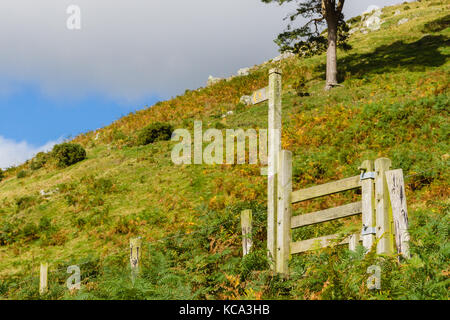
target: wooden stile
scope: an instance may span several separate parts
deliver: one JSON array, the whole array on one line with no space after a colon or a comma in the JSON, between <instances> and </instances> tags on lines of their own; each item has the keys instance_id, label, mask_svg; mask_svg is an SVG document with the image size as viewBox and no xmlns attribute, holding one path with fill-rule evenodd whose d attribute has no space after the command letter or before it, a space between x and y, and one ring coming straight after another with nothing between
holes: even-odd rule
<instances>
[{"instance_id":1,"label":"wooden stile","mask_svg":"<svg viewBox=\"0 0 450 320\"><path fill-rule=\"evenodd\" d=\"M386 171L390 170L391 164L391 160L387 158L380 158L375 161L375 190L376 212L376 236L378 240L377 249L377 254L387 254L389 255L393 253L393 222L389 199L389 193L385 175Z\"/></svg>"},{"instance_id":2,"label":"wooden stile","mask_svg":"<svg viewBox=\"0 0 450 320\"><path fill-rule=\"evenodd\" d=\"M39 291L40 295L43 295L47 293L48 289L48 263L41 263L40 268L40 286Z\"/></svg>"},{"instance_id":3,"label":"wooden stile","mask_svg":"<svg viewBox=\"0 0 450 320\"><path fill-rule=\"evenodd\" d=\"M360 175L328 183L312 187L292 192L292 203L296 203L336 193L348 190L356 189L361 186L360 181Z\"/></svg>"},{"instance_id":4,"label":"wooden stile","mask_svg":"<svg viewBox=\"0 0 450 320\"><path fill-rule=\"evenodd\" d=\"M277 246L276 245L277 236L276 234L277 230L276 226L277 220L277 184L278 178L277 174L278 166L278 159L281 148L281 109L282 105L281 96L281 70L276 68L269 71L269 96L268 119L268 205L267 214L268 218L267 229L267 241L268 253L269 259L274 263L271 263L271 268L273 268L275 264Z\"/></svg>"},{"instance_id":5,"label":"wooden stile","mask_svg":"<svg viewBox=\"0 0 450 320\"><path fill-rule=\"evenodd\" d=\"M362 210L362 202L355 202L349 204L320 211L304 214L292 217L291 222L291 228L296 228L316 224L324 222L338 219L355 215L361 214Z\"/></svg>"},{"instance_id":6,"label":"wooden stile","mask_svg":"<svg viewBox=\"0 0 450 320\"><path fill-rule=\"evenodd\" d=\"M242 238L243 252L243 256L245 256L250 253L251 248L253 244L252 239L252 210L245 210L241 212L241 222Z\"/></svg>"},{"instance_id":7,"label":"wooden stile","mask_svg":"<svg viewBox=\"0 0 450 320\"><path fill-rule=\"evenodd\" d=\"M330 246L331 244L335 243L339 245L349 244L352 236L355 237L353 241L357 243L359 240L360 234L355 234L347 237L338 243L336 243L336 240L341 238L341 235L337 234L315 238L296 242L291 243L291 254L300 253Z\"/></svg>"},{"instance_id":8,"label":"wooden stile","mask_svg":"<svg viewBox=\"0 0 450 320\"><path fill-rule=\"evenodd\" d=\"M374 180L375 182L375 177L371 178L361 180L362 196L362 218L363 232L362 239L363 245L366 249L370 250L374 242L375 238L376 231L375 214L375 187ZM365 160L359 168L362 172L362 174L365 174L374 172L374 161L370 160Z\"/></svg>"},{"instance_id":9,"label":"wooden stile","mask_svg":"<svg viewBox=\"0 0 450 320\"><path fill-rule=\"evenodd\" d=\"M279 161L278 184L278 194L277 237L277 246L276 267L276 271L281 274L288 275L289 273L289 264L291 235L291 224L292 208L291 204L292 184L292 154L290 151L282 150L280 154Z\"/></svg>"},{"instance_id":10,"label":"wooden stile","mask_svg":"<svg viewBox=\"0 0 450 320\"><path fill-rule=\"evenodd\" d=\"M410 258L409 245L410 236L408 230L409 226L408 219L408 215L403 173L402 168L397 170L386 171L386 178L388 186L393 216L396 245L398 254L399 254L408 259Z\"/></svg>"}]
</instances>

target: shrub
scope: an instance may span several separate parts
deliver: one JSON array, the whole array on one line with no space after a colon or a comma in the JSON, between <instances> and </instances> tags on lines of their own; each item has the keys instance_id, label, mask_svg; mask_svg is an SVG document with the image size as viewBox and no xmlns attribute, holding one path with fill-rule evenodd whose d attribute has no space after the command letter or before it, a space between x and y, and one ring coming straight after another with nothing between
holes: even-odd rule
<instances>
[{"instance_id":1,"label":"shrub","mask_svg":"<svg viewBox=\"0 0 450 320\"><path fill-rule=\"evenodd\" d=\"M0 183L4 178L5 176L3 171L0 167Z\"/></svg>"},{"instance_id":2,"label":"shrub","mask_svg":"<svg viewBox=\"0 0 450 320\"><path fill-rule=\"evenodd\" d=\"M23 210L33 206L36 204L36 198L32 196L25 196L21 197L16 200L16 204L19 210Z\"/></svg>"},{"instance_id":3,"label":"shrub","mask_svg":"<svg viewBox=\"0 0 450 320\"><path fill-rule=\"evenodd\" d=\"M303 67L302 67L296 79L293 84L293 88L296 92L298 96L302 97L307 96L309 96L309 93L307 91L307 83L309 80L311 76L311 71L307 69L309 68Z\"/></svg>"},{"instance_id":4,"label":"shrub","mask_svg":"<svg viewBox=\"0 0 450 320\"><path fill-rule=\"evenodd\" d=\"M137 138L137 145L146 145L158 141L170 140L173 131L173 127L169 124L161 123L157 122L148 126L141 130Z\"/></svg>"},{"instance_id":5,"label":"shrub","mask_svg":"<svg viewBox=\"0 0 450 320\"><path fill-rule=\"evenodd\" d=\"M27 176L27 172L24 170L22 170L17 173L17 178L20 179L25 178Z\"/></svg>"},{"instance_id":6,"label":"shrub","mask_svg":"<svg viewBox=\"0 0 450 320\"><path fill-rule=\"evenodd\" d=\"M41 168L47 163L48 159L49 158L47 153L41 152L40 151L32 161L30 167L33 171Z\"/></svg>"},{"instance_id":7,"label":"shrub","mask_svg":"<svg viewBox=\"0 0 450 320\"><path fill-rule=\"evenodd\" d=\"M67 167L86 159L86 150L80 145L78 144L66 143L55 146L52 152L53 156L57 162L57 165L62 168Z\"/></svg>"},{"instance_id":8,"label":"shrub","mask_svg":"<svg viewBox=\"0 0 450 320\"><path fill-rule=\"evenodd\" d=\"M38 239L39 237L39 230L37 226L33 223L29 223L25 225L22 231L24 237L29 239L31 240Z\"/></svg>"},{"instance_id":9,"label":"shrub","mask_svg":"<svg viewBox=\"0 0 450 320\"><path fill-rule=\"evenodd\" d=\"M112 181L108 179L104 178L100 178L94 182L93 186L95 191L102 193L111 193L113 190L114 185Z\"/></svg>"}]
</instances>

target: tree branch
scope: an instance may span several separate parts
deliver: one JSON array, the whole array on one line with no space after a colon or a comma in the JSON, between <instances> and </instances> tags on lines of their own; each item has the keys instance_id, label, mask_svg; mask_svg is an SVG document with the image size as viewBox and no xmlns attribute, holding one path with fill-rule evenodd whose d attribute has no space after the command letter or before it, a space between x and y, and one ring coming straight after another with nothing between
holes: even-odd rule
<instances>
[{"instance_id":1,"label":"tree branch","mask_svg":"<svg viewBox=\"0 0 450 320\"><path fill-rule=\"evenodd\" d=\"M339 0L336 11L337 11L337 13L339 16L342 12L345 1L346 0Z\"/></svg>"},{"instance_id":2,"label":"tree branch","mask_svg":"<svg viewBox=\"0 0 450 320\"><path fill-rule=\"evenodd\" d=\"M305 27L309 25L310 23L314 22L315 28L315 32L316 34L320 33L318 31L318 27L317 23L318 23L324 20L326 18L322 17L320 18L318 18L312 19L305 24Z\"/></svg>"}]
</instances>

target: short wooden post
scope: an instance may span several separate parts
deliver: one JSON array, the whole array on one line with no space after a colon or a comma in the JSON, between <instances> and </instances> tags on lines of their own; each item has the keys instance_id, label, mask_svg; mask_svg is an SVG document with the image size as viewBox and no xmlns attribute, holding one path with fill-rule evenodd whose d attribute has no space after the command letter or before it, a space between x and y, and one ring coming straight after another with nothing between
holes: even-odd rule
<instances>
[{"instance_id":1,"label":"short wooden post","mask_svg":"<svg viewBox=\"0 0 450 320\"><path fill-rule=\"evenodd\" d=\"M43 295L47 293L48 289L48 263L41 263L40 268L40 286L39 291L40 295Z\"/></svg>"},{"instance_id":2,"label":"short wooden post","mask_svg":"<svg viewBox=\"0 0 450 320\"><path fill-rule=\"evenodd\" d=\"M349 238L349 250L352 251L356 251L356 248L358 244L359 240L359 236L356 234L351 234Z\"/></svg>"},{"instance_id":3,"label":"short wooden post","mask_svg":"<svg viewBox=\"0 0 450 320\"><path fill-rule=\"evenodd\" d=\"M406 196L405 192L403 172L402 169L387 171L386 174L386 178L389 190L390 198L392 209L394 223L395 239L397 249L397 253L408 259L410 258L409 244L410 236L408 230L409 226Z\"/></svg>"},{"instance_id":4,"label":"short wooden post","mask_svg":"<svg viewBox=\"0 0 450 320\"><path fill-rule=\"evenodd\" d=\"M278 157L281 150L281 111L282 107L281 90L281 70L277 68L269 70L269 85L268 130L268 210L267 215L268 219L267 228L267 242L269 259L272 261L271 268L273 268L276 263L276 251L277 247L276 243L277 237L277 230L276 226L277 220L277 183Z\"/></svg>"},{"instance_id":5,"label":"short wooden post","mask_svg":"<svg viewBox=\"0 0 450 320\"><path fill-rule=\"evenodd\" d=\"M134 238L130 239L130 255L131 275L132 280L134 284L134 282L139 272L139 266L141 254L141 246L142 242L141 237L137 237L139 238Z\"/></svg>"},{"instance_id":6,"label":"short wooden post","mask_svg":"<svg viewBox=\"0 0 450 320\"><path fill-rule=\"evenodd\" d=\"M387 158L380 158L375 161L375 177L376 221L376 236L378 240L377 251L378 254L393 254L394 250L393 239L393 224L392 213L389 200L389 193L385 173L387 171L391 169L391 160Z\"/></svg>"},{"instance_id":7,"label":"short wooden post","mask_svg":"<svg viewBox=\"0 0 450 320\"><path fill-rule=\"evenodd\" d=\"M285 275L289 275L289 265L291 236L291 228L292 202L291 198L292 190L292 152L284 150L282 150L279 157L278 186L278 201L277 232L277 245L276 268L276 272Z\"/></svg>"},{"instance_id":8,"label":"short wooden post","mask_svg":"<svg viewBox=\"0 0 450 320\"><path fill-rule=\"evenodd\" d=\"M242 236L243 256L245 256L250 253L251 248L253 244L252 239L252 210L245 210L241 212L241 222Z\"/></svg>"},{"instance_id":9,"label":"short wooden post","mask_svg":"<svg viewBox=\"0 0 450 320\"><path fill-rule=\"evenodd\" d=\"M365 160L359 168L361 171L362 202L362 230L361 234L362 242L363 246L369 251L372 246L375 239L376 230L375 217L375 196L374 183L375 179L374 170L374 160Z\"/></svg>"}]
</instances>

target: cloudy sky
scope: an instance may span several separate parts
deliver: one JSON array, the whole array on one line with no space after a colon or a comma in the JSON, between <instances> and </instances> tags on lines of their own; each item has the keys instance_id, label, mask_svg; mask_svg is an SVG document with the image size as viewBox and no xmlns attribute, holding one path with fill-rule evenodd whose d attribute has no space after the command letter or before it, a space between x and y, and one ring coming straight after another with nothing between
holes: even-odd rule
<instances>
[{"instance_id":1,"label":"cloudy sky","mask_svg":"<svg viewBox=\"0 0 450 320\"><path fill-rule=\"evenodd\" d=\"M240 68L255 65L279 55L273 40L285 25L281 19L294 7L290 5L263 4L260 0L35 0L0 0L0 168L20 163L39 151L47 150L62 139L104 126L124 115L181 93L186 89L194 89L204 85L209 75L224 77L234 74ZM394 0L346 0L346 18L360 14L370 5L382 6L403 2ZM67 27L69 5L77 5L81 10L81 30L70 30Z\"/></svg>"}]
</instances>

